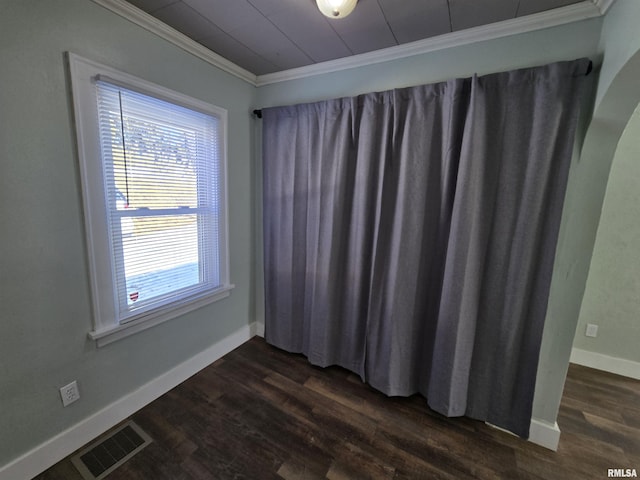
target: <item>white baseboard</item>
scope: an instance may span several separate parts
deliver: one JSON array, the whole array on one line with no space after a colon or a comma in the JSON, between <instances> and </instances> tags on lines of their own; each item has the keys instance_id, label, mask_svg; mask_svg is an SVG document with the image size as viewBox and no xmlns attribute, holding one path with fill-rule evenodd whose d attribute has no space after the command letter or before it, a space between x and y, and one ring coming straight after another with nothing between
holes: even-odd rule
<instances>
[{"instance_id":1,"label":"white baseboard","mask_svg":"<svg viewBox=\"0 0 640 480\"><path fill-rule=\"evenodd\" d=\"M0 480L9 480L30 479L47 469L84 445L130 416L151 402L256 335L264 337L264 324L255 322L242 328L160 376L50 439L4 466L0 467ZM557 450L560 433L557 423L553 425L532 418L529 441L552 450ZM637 375L638 363L623 361L635 365Z\"/></svg>"},{"instance_id":2,"label":"white baseboard","mask_svg":"<svg viewBox=\"0 0 640 480\"><path fill-rule=\"evenodd\" d=\"M39 474L128 417L223 356L252 338L257 330L256 323L243 327L210 347L132 392L33 449L6 465L0 468L0 480L28 480Z\"/></svg>"},{"instance_id":3,"label":"white baseboard","mask_svg":"<svg viewBox=\"0 0 640 480\"><path fill-rule=\"evenodd\" d=\"M542 420L532 419L530 425L530 429L528 441L554 451L556 451L558 446L560 435L560 431L557 423L551 424ZM502 428L487 422L484 423L496 429L511 435L516 436L514 433Z\"/></svg>"},{"instance_id":4,"label":"white baseboard","mask_svg":"<svg viewBox=\"0 0 640 480\"><path fill-rule=\"evenodd\" d=\"M570 362L576 364L596 369L623 376L640 380L640 363L628 360L597 353L575 348L573 348L571 353Z\"/></svg>"},{"instance_id":5,"label":"white baseboard","mask_svg":"<svg viewBox=\"0 0 640 480\"><path fill-rule=\"evenodd\" d=\"M265 332L265 324L261 322L256 322L252 325L255 325L255 332L254 334L262 338L264 338Z\"/></svg>"},{"instance_id":6,"label":"white baseboard","mask_svg":"<svg viewBox=\"0 0 640 480\"><path fill-rule=\"evenodd\" d=\"M532 418L530 426L529 438L528 440L533 443L554 451L556 451L558 447L561 432L557 423L552 424L545 421Z\"/></svg>"}]
</instances>

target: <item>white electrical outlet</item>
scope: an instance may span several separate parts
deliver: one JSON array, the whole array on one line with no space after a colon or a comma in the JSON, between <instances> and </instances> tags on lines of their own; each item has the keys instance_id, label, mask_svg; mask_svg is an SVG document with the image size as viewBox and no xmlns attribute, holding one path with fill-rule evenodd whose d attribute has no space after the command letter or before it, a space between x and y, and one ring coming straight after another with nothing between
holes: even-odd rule
<instances>
[{"instance_id":1,"label":"white electrical outlet","mask_svg":"<svg viewBox=\"0 0 640 480\"><path fill-rule=\"evenodd\" d=\"M65 407L72 403L76 401L80 398L79 390L78 389L77 383L78 382L74 381L69 384L61 388L60 389L60 394L62 399L63 405Z\"/></svg>"},{"instance_id":2,"label":"white electrical outlet","mask_svg":"<svg viewBox=\"0 0 640 480\"><path fill-rule=\"evenodd\" d=\"M594 324L587 324L586 326L586 330L585 335L588 337L597 337L598 327L598 325Z\"/></svg>"}]
</instances>

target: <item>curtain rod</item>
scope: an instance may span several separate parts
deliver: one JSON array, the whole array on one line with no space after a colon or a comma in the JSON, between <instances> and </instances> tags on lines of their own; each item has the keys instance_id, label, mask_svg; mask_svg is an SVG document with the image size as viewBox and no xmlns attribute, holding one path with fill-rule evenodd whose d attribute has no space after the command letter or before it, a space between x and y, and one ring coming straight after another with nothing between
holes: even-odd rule
<instances>
[{"instance_id":1,"label":"curtain rod","mask_svg":"<svg viewBox=\"0 0 640 480\"><path fill-rule=\"evenodd\" d=\"M585 73L585 76L587 76L592 72L593 68L593 61L589 61L589 63L587 69ZM262 110L260 109L254 109L252 113L259 119L263 118L262 117Z\"/></svg>"}]
</instances>

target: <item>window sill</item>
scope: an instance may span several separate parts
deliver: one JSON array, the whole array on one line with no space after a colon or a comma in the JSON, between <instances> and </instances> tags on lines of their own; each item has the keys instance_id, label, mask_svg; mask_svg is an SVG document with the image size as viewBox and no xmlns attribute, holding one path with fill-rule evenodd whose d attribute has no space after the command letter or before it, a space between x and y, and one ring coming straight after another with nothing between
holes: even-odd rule
<instances>
[{"instance_id":1,"label":"window sill","mask_svg":"<svg viewBox=\"0 0 640 480\"><path fill-rule=\"evenodd\" d=\"M172 305L153 312L146 316L127 323L116 325L106 328L92 331L88 333L89 338L96 341L98 347L101 347L144 330L182 315L222 299L228 297L235 285L231 284L222 287L209 294L187 302Z\"/></svg>"}]
</instances>

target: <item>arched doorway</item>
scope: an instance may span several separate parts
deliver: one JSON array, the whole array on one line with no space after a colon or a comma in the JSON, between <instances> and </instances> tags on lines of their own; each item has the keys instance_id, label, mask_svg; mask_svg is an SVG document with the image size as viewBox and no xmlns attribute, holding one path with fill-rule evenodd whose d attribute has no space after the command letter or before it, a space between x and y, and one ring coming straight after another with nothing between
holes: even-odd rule
<instances>
[{"instance_id":1,"label":"arched doorway","mask_svg":"<svg viewBox=\"0 0 640 480\"><path fill-rule=\"evenodd\" d=\"M565 203L557 255L539 364L530 440L552 449L556 449L560 436L560 431L555 423L558 413L576 327L583 296L610 170L620 138L640 99L640 51L636 51L618 72L596 105L583 142L579 158L573 166Z\"/></svg>"}]
</instances>

